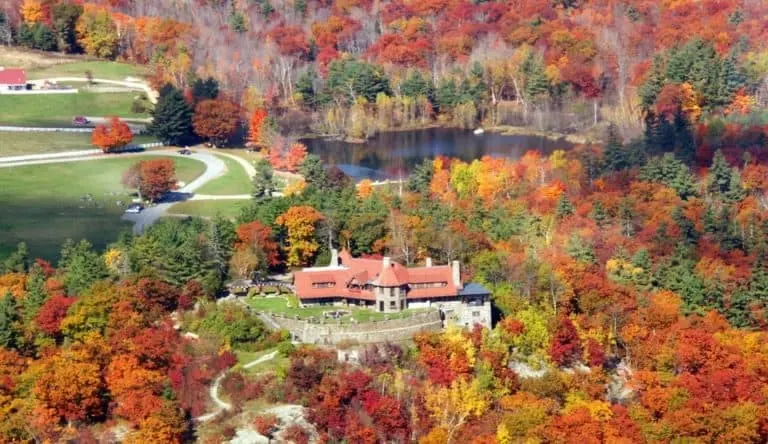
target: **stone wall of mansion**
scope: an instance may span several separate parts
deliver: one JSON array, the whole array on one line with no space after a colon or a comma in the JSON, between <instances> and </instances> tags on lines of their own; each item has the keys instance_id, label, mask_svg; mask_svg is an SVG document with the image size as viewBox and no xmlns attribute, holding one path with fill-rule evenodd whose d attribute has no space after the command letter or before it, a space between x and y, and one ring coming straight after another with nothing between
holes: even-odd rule
<instances>
[{"instance_id":1,"label":"stone wall of mansion","mask_svg":"<svg viewBox=\"0 0 768 444\"><path fill-rule=\"evenodd\" d=\"M440 331L447 323L470 329L476 324L491 328L491 306L489 300L480 305L469 305L457 301L432 304L428 311L416 313L407 318L365 322L354 324L342 323L332 320L302 320L279 314L259 313L260 316L269 327L289 330L296 341L312 344L333 345L348 343L360 344L407 341L420 331Z\"/></svg>"},{"instance_id":2,"label":"stone wall of mansion","mask_svg":"<svg viewBox=\"0 0 768 444\"><path fill-rule=\"evenodd\" d=\"M310 344L327 345L333 345L349 343L365 344L370 343L399 342L408 340L421 331L440 331L444 327L438 309L422 313L415 313L410 318L376 321L354 324L340 324L336 321L325 321L325 322L302 320L274 314L261 313L260 317L269 325L288 330L293 336L296 341Z\"/></svg>"}]
</instances>

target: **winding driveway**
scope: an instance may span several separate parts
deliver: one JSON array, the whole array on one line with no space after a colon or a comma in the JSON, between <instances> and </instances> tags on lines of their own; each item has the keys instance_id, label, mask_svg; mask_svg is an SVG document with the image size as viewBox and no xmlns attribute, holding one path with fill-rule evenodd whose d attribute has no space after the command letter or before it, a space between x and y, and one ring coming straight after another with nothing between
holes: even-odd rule
<instances>
[{"instance_id":1,"label":"winding driveway","mask_svg":"<svg viewBox=\"0 0 768 444\"><path fill-rule=\"evenodd\" d=\"M113 85L131 89L144 91L151 103L156 104L159 96L158 92L153 90L147 83L140 81L123 81L95 78L91 81L95 83ZM89 80L84 77L54 77L50 78L30 80L28 83L39 85L41 85L47 82L53 83L66 82L86 82Z\"/></svg>"},{"instance_id":2,"label":"winding driveway","mask_svg":"<svg viewBox=\"0 0 768 444\"><path fill-rule=\"evenodd\" d=\"M206 169L203 174L181 188L169 194L166 201L148 208L137 214L131 214L127 213L122 216L122 220L134 222L133 231L134 234L141 234L148 227L165 215L169 208L174 204L192 198L195 190L201 187L208 182L222 175L226 172L226 164L214 155L206 152L196 152L187 156L182 156L176 152L160 151L153 151L152 153L185 157L189 157L201 161L206 165Z\"/></svg>"}]
</instances>

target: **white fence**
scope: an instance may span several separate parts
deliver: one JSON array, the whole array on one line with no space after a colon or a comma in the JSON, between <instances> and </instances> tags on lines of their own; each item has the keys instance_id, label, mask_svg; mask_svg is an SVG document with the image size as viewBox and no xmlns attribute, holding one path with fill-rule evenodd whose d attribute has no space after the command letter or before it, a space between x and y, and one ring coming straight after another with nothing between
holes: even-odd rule
<instances>
[{"instance_id":1,"label":"white fence","mask_svg":"<svg viewBox=\"0 0 768 444\"><path fill-rule=\"evenodd\" d=\"M58 132L81 133L89 133L93 131L93 128L74 128L52 127L54 128L46 127L29 127L7 126L0 126L0 131L11 132Z\"/></svg>"},{"instance_id":2,"label":"white fence","mask_svg":"<svg viewBox=\"0 0 768 444\"><path fill-rule=\"evenodd\" d=\"M0 157L0 164L55 159L64 159L74 157L82 157L103 154L103 151L99 149L89 149L87 150L69 151L65 152L44 154L38 154L7 157ZM112 153L129 152L133 152L140 151L144 149L159 147L163 147L165 144L158 142L125 146L123 150L115 151Z\"/></svg>"},{"instance_id":3,"label":"white fence","mask_svg":"<svg viewBox=\"0 0 768 444\"><path fill-rule=\"evenodd\" d=\"M0 89L0 95L39 95L62 94L74 94L78 93L78 89L59 89L37 90L6 90Z\"/></svg>"}]
</instances>

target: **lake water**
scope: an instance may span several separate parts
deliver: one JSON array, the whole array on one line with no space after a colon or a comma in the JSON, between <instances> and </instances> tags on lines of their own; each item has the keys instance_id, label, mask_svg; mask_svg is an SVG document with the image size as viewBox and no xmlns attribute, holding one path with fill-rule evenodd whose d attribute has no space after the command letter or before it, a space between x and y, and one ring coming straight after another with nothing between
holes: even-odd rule
<instances>
[{"instance_id":1,"label":"lake water","mask_svg":"<svg viewBox=\"0 0 768 444\"><path fill-rule=\"evenodd\" d=\"M430 129L381 133L376 137L364 143L350 143L337 140L316 138L301 140L307 146L310 153L317 154L328 166L337 166L348 175L356 179L368 178L375 179L397 178L407 176L413 168L427 158L433 158L440 155L459 158L468 161L480 158L485 155L519 158L528 150L537 150L547 154L557 149L567 149L574 146L563 139L555 140L537 136L513 135L504 135L488 132L478 135L469 130L442 128L428 128Z\"/></svg>"}]
</instances>

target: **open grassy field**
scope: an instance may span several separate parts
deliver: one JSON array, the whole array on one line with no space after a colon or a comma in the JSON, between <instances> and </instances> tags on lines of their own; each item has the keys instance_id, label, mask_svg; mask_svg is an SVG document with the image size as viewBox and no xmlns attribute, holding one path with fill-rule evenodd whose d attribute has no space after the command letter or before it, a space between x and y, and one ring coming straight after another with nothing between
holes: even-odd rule
<instances>
[{"instance_id":1,"label":"open grassy field","mask_svg":"<svg viewBox=\"0 0 768 444\"><path fill-rule=\"evenodd\" d=\"M4 132L0 131L0 157L14 156L18 156L30 154L39 154L81 150L94 148L91 142L91 134L87 133L43 132ZM156 139L152 136L136 135L132 143L137 144L156 142Z\"/></svg>"},{"instance_id":2,"label":"open grassy field","mask_svg":"<svg viewBox=\"0 0 768 444\"><path fill-rule=\"evenodd\" d=\"M21 241L26 241L33 256L56 260L62 242L68 238L77 240L85 238L101 249L116 239L119 232L130 228L130 224L119 221L123 211L115 202L119 200L130 202L129 190L124 189L120 183L123 172L138 160L163 158L159 156L127 156L108 159L47 164L0 169L0 201L4 205L0 215L0 257L6 256ZM189 182L201 174L205 168L204 164L194 159L175 157L170 157L176 162L178 180ZM81 199L88 194L92 195L92 200Z\"/></svg>"},{"instance_id":3,"label":"open grassy field","mask_svg":"<svg viewBox=\"0 0 768 444\"><path fill-rule=\"evenodd\" d=\"M0 124L10 125L52 127L58 126L67 127L71 126L73 117L78 115L96 117L102 117L115 116L131 118L147 118L147 114L139 114L131 112L131 106L134 99L139 93L92 93L83 92L75 94L47 95L6 95L0 96Z\"/></svg>"},{"instance_id":4,"label":"open grassy field","mask_svg":"<svg viewBox=\"0 0 768 444\"><path fill-rule=\"evenodd\" d=\"M63 63L31 70L28 74L28 76L31 80L38 79L58 77L85 77L85 72L89 70L94 78L101 78L111 80L123 80L127 77L135 77L139 78L145 76L147 72L146 68L141 66L124 63L108 61L77 61L73 62Z\"/></svg>"},{"instance_id":5,"label":"open grassy field","mask_svg":"<svg viewBox=\"0 0 768 444\"><path fill-rule=\"evenodd\" d=\"M251 200L199 200L197 201L188 201L175 204L169 209L169 213L211 218L219 214L223 217L233 219L239 215L241 209L249 204Z\"/></svg>"},{"instance_id":6,"label":"open grassy field","mask_svg":"<svg viewBox=\"0 0 768 444\"><path fill-rule=\"evenodd\" d=\"M209 182L195 192L198 194L221 195L228 195L251 194L251 181L243 167L235 160L226 156L216 156L225 163L227 170L225 174Z\"/></svg>"},{"instance_id":7,"label":"open grassy field","mask_svg":"<svg viewBox=\"0 0 768 444\"><path fill-rule=\"evenodd\" d=\"M395 313L382 313L365 308L322 306L298 307L295 300L295 296L286 298L284 297L270 297L254 296L247 299L247 304L257 310L277 314L282 314L292 317L297 316L303 319L313 317L317 319L323 318L325 312L338 310L346 312L348 314L340 318L343 323L348 323L352 317L359 322L365 322L378 321L388 319L394 319L407 318L417 312L425 311L425 309L408 309ZM331 318L327 318L327 322L338 322ZM289 304L289 300L293 298L294 301Z\"/></svg>"}]
</instances>

